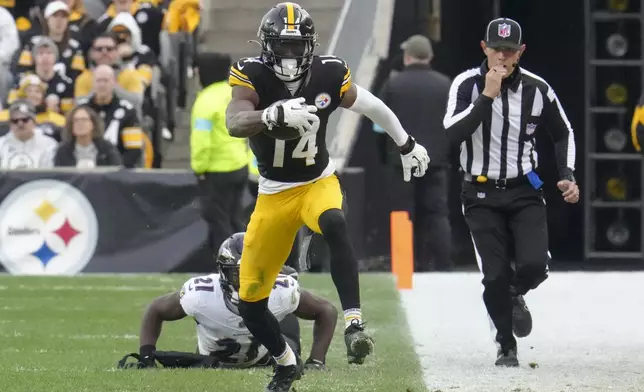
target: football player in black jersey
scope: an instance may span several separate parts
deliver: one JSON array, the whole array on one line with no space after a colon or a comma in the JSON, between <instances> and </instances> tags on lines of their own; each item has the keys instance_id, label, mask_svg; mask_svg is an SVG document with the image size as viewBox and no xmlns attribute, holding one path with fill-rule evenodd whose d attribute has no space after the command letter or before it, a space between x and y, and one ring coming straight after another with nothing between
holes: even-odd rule
<instances>
[{"instance_id":1,"label":"football player in black jersey","mask_svg":"<svg viewBox=\"0 0 644 392\"><path fill-rule=\"evenodd\" d=\"M334 56L313 56L317 36L311 16L296 3L279 3L262 18L258 34L262 49L260 57L242 59L231 66L229 82L232 87L232 99L227 109L227 126L232 137L248 138L260 170L259 195L246 234L240 272L240 312L248 328L276 359L277 367L266 391L288 391L301 374L300 359L285 343L281 336L278 323L267 307L268 298L276 278L290 251L297 232L303 224L324 236L331 252L331 274L340 298L346 321L345 339L349 363L361 364L373 350L374 342L364 329L360 308L358 267L348 236L342 207L342 195L334 165L329 156L325 142L328 118L336 108L342 107L365 115L385 129L400 148L405 181L424 175L429 162L426 150L404 131L394 113L381 101L366 90L352 83L350 69L342 59Z\"/></svg>"}]
</instances>

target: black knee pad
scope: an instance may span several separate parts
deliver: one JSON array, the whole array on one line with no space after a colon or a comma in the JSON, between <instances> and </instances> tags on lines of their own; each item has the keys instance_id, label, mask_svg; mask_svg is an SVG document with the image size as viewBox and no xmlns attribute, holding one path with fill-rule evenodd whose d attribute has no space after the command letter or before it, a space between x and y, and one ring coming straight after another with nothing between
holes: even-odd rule
<instances>
[{"instance_id":1,"label":"black knee pad","mask_svg":"<svg viewBox=\"0 0 644 392\"><path fill-rule=\"evenodd\" d=\"M322 232L325 237L339 234L343 234L346 230L346 222L344 214L342 210L338 209L332 209L326 211L321 214L319 218L318 223Z\"/></svg>"},{"instance_id":2,"label":"black knee pad","mask_svg":"<svg viewBox=\"0 0 644 392\"><path fill-rule=\"evenodd\" d=\"M239 302L238 309L241 317L245 319L253 319L259 317L263 317L265 311L268 307L268 298L255 302L248 302L241 300Z\"/></svg>"}]
</instances>

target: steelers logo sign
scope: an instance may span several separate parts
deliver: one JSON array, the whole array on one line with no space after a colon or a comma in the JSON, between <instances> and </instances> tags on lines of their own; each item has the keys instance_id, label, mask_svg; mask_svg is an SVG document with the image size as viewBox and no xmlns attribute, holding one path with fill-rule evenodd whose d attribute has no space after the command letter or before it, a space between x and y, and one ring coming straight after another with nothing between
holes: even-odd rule
<instances>
[{"instance_id":1,"label":"steelers logo sign","mask_svg":"<svg viewBox=\"0 0 644 392\"><path fill-rule=\"evenodd\" d=\"M328 107L331 102L331 98L329 94L327 93L320 93L315 99L315 106L319 109L323 109L327 107Z\"/></svg>"},{"instance_id":2,"label":"steelers logo sign","mask_svg":"<svg viewBox=\"0 0 644 392\"><path fill-rule=\"evenodd\" d=\"M78 189L66 183L55 180L37 180L25 184L12 191L0 204L0 262L9 273L16 275L73 275L82 271L94 255L98 237L98 222L92 205Z\"/></svg>"}]
</instances>

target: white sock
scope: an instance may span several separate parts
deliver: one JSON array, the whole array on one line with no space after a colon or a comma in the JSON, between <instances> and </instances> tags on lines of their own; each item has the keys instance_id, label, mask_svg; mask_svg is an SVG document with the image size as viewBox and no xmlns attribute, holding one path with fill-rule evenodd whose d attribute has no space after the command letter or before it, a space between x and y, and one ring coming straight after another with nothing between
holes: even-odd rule
<instances>
[{"instance_id":1,"label":"white sock","mask_svg":"<svg viewBox=\"0 0 644 392\"><path fill-rule=\"evenodd\" d=\"M359 323L363 322L362 321L361 313L361 309L357 308L352 308L354 309L350 309L344 310L345 328L345 329L349 327L351 324L353 320L358 320Z\"/></svg>"},{"instance_id":2,"label":"white sock","mask_svg":"<svg viewBox=\"0 0 644 392\"><path fill-rule=\"evenodd\" d=\"M288 344L286 344L286 348L284 352L279 356L274 358L277 364L281 366L285 366L296 365L296 357L294 353Z\"/></svg>"}]
</instances>

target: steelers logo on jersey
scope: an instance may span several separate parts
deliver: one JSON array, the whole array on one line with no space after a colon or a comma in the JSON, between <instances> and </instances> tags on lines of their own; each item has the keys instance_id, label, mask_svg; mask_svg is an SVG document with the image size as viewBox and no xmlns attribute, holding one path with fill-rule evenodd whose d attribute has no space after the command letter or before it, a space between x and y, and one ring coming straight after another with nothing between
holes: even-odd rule
<instances>
[{"instance_id":1,"label":"steelers logo on jersey","mask_svg":"<svg viewBox=\"0 0 644 392\"><path fill-rule=\"evenodd\" d=\"M315 106L319 109L324 109L329 106L331 102L331 98L329 94L323 92L316 96L315 101Z\"/></svg>"}]
</instances>

